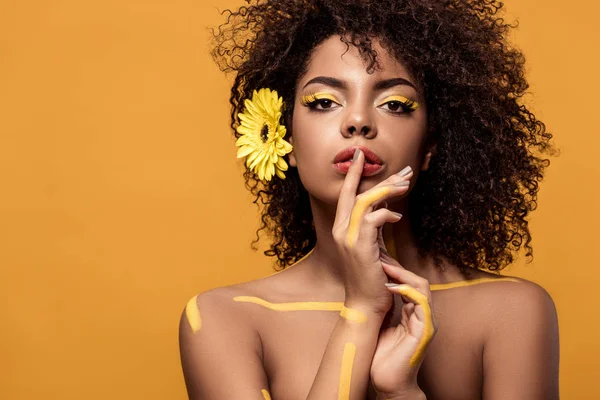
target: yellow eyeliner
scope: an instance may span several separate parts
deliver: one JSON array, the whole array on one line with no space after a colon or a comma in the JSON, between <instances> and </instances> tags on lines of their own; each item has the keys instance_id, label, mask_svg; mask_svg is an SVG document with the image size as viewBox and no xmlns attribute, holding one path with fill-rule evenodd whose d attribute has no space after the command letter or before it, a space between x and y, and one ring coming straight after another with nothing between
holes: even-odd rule
<instances>
[{"instance_id":1,"label":"yellow eyeliner","mask_svg":"<svg viewBox=\"0 0 600 400\"><path fill-rule=\"evenodd\" d=\"M345 344L343 353L342 358L342 365L340 374L340 378L338 390L338 400L348 400L350 396L351 379L354 360L356 352L356 344L349 342Z\"/></svg>"},{"instance_id":2,"label":"yellow eyeliner","mask_svg":"<svg viewBox=\"0 0 600 400\"><path fill-rule=\"evenodd\" d=\"M340 103L339 102L336 97L329 93L325 92L319 92L317 93L309 94L301 97L301 104L306 106L313 102L317 100L325 99L330 100L336 103Z\"/></svg>"},{"instance_id":3,"label":"yellow eyeliner","mask_svg":"<svg viewBox=\"0 0 600 400\"><path fill-rule=\"evenodd\" d=\"M391 187L380 187L360 198L356 202L352 211L347 234L347 243L350 248L354 247L358 239L358 235L359 225L363 215L367 208L373 203L389 194L391 191Z\"/></svg>"},{"instance_id":4,"label":"yellow eyeliner","mask_svg":"<svg viewBox=\"0 0 600 400\"><path fill-rule=\"evenodd\" d=\"M416 101L412 100L404 96L397 95L393 95L386 98L385 99L380 105L380 106L388 102L395 101L399 102L404 104L412 110L416 110L421 105Z\"/></svg>"},{"instance_id":5,"label":"yellow eyeliner","mask_svg":"<svg viewBox=\"0 0 600 400\"><path fill-rule=\"evenodd\" d=\"M191 299L187 302L185 310L187 319L191 328L194 333L198 332L201 328L202 324L202 320L200 314L196 301L197 295Z\"/></svg>"}]
</instances>

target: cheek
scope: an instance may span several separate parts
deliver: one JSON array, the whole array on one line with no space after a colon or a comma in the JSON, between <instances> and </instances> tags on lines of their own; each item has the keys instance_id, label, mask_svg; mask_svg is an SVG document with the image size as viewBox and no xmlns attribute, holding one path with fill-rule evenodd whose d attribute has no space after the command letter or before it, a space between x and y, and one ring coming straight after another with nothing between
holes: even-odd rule
<instances>
[{"instance_id":1,"label":"cheek","mask_svg":"<svg viewBox=\"0 0 600 400\"><path fill-rule=\"evenodd\" d=\"M331 161L341 145L336 142L337 137L334 128L335 124L330 121L325 123L316 117L301 115L294 118L292 127L294 152L296 166L301 181L306 190L314 197L326 202L335 201L334 191L332 191L332 183L336 180Z\"/></svg>"}]
</instances>

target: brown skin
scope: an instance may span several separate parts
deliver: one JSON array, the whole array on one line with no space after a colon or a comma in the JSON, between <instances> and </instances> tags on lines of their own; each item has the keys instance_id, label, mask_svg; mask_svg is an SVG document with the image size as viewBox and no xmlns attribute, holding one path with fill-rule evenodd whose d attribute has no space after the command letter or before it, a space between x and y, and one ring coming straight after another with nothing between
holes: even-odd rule
<instances>
[{"instance_id":1,"label":"brown skin","mask_svg":"<svg viewBox=\"0 0 600 400\"><path fill-rule=\"evenodd\" d=\"M333 329L340 317L337 312L319 311L277 312L254 304L233 302L233 296L255 296L275 303L313 301L348 302L348 255L342 253L334 235L338 202L346 178L331 167L332 158L341 150L351 145L365 145L378 153L386 166L379 175L361 179L355 194L364 193L409 164L414 170L411 187L417 179L419 170L427 170L433 149L423 149L426 129L426 110L419 91L404 85L377 92L372 89L375 81L399 77L414 82L404 68L375 43L382 68L368 75L364 63L352 47L344 54L346 46L333 36L315 49L306 73L297 84L291 139L294 146L289 163L298 169L303 184L309 192L318 243L312 254L292 267L266 278L209 291L200 295L197 302L202 315L203 327L195 336L191 333L184 313L180 327L180 344L184 374L191 399L225 399L235 392L236 398L261 399L260 390L268 388L273 399L304 400L311 389ZM497 282L431 292L431 298L437 331L418 370L418 393L407 393L406 398L451 399L558 399L558 328L555 308L550 296L539 285L523 280L519 282ZM371 270L363 278L380 288L379 293L390 293L382 284L390 275L394 281L405 283L415 278L434 284L498 275L476 270L468 276L446 261L444 270L437 268L432 260L419 257L408 227L407 190L387 199L387 208L405 214L401 221L386 225L385 234L393 236L401 272ZM324 113L311 112L299 102L308 91L327 91L340 100L340 105ZM382 324L382 333L398 326L404 326L416 308L405 306L400 296L394 295L386 318ZM377 106L390 94L400 94L421 102L421 107L411 114L393 115ZM342 91L319 83L303 88L315 76L328 76L347 81L348 88ZM362 294L350 299L354 305L372 313L382 311L371 299L379 296ZM370 386L367 399L376 399L376 392ZM375 234L367 237L376 246ZM380 345L390 342L380 336Z\"/></svg>"}]
</instances>

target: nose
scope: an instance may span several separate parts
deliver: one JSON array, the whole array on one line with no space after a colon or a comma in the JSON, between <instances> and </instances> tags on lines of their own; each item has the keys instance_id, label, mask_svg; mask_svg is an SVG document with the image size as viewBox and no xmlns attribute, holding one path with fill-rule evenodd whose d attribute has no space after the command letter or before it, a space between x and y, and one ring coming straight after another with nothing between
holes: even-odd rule
<instances>
[{"instance_id":1,"label":"nose","mask_svg":"<svg viewBox=\"0 0 600 400\"><path fill-rule=\"evenodd\" d=\"M357 134L361 134L370 139L375 137L377 133L372 119L368 111L364 106L359 106L348 110L348 113L344 121L342 128L342 136L349 138Z\"/></svg>"}]
</instances>

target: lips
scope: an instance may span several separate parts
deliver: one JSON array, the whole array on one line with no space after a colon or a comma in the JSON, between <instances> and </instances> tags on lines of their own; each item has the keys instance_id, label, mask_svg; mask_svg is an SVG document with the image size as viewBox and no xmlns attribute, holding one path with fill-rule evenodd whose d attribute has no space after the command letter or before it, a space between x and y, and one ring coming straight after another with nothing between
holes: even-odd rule
<instances>
[{"instance_id":1,"label":"lips","mask_svg":"<svg viewBox=\"0 0 600 400\"><path fill-rule=\"evenodd\" d=\"M385 169L381 160L375 152L367 147L363 146L350 146L339 152L333 160L333 168L340 173L344 175L348 173L352 164L352 158L357 149L359 149L365 154L365 161L361 175L364 177L376 175Z\"/></svg>"},{"instance_id":2,"label":"lips","mask_svg":"<svg viewBox=\"0 0 600 400\"><path fill-rule=\"evenodd\" d=\"M352 159L357 148L363 152L365 156L365 162L367 163L381 165L382 163L380 159L377 154L368 148L364 146L351 146L339 152L335 157L333 161L334 164L352 160Z\"/></svg>"}]
</instances>

